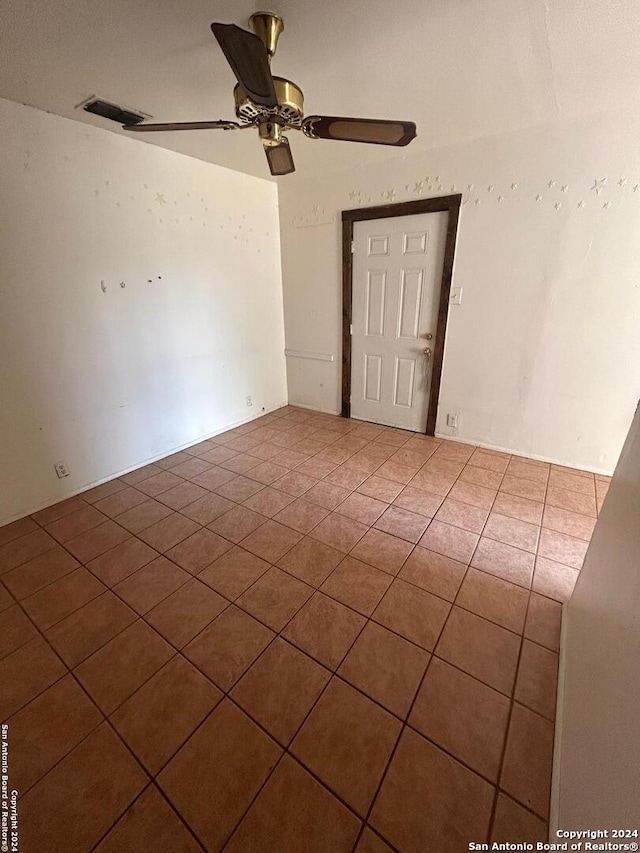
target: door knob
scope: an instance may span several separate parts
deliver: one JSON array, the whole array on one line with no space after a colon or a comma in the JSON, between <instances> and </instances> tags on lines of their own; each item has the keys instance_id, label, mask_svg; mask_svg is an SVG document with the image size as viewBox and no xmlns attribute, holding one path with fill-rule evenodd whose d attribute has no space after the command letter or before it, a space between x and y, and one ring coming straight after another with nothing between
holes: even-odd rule
<instances>
[{"instance_id":1,"label":"door knob","mask_svg":"<svg viewBox=\"0 0 640 853\"><path fill-rule=\"evenodd\" d=\"M432 352L431 348L429 347L428 347L424 349L423 352L427 359L428 360L430 359Z\"/></svg>"},{"instance_id":2,"label":"door knob","mask_svg":"<svg viewBox=\"0 0 640 853\"><path fill-rule=\"evenodd\" d=\"M426 340L432 340L433 336L432 333L426 333L424 336Z\"/></svg>"}]
</instances>

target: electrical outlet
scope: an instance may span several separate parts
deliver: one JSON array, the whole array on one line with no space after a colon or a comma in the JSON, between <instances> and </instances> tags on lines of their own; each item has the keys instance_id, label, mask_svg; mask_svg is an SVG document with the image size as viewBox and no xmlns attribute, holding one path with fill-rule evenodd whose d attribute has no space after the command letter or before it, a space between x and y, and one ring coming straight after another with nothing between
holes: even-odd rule
<instances>
[{"instance_id":1,"label":"electrical outlet","mask_svg":"<svg viewBox=\"0 0 640 853\"><path fill-rule=\"evenodd\" d=\"M58 462L54 464L54 468L59 479L60 478L64 478L70 475L69 468L65 462Z\"/></svg>"},{"instance_id":2,"label":"electrical outlet","mask_svg":"<svg viewBox=\"0 0 640 853\"><path fill-rule=\"evenodd\" d=\"M252 400L252 396L250 395L249 394L246 398L246 405L247 407L251 407L253 405Z\"/></svg>"},{"instance_id":3,"label":"electrical outlet","mask_svg":"<svg viewBox=\"0 0 640 853\"><path fill-rule=\"evenodd\" d=\"M459 416L458 413L447 413L447 426L453 429L458 429L458 420Z\"/></svg>"}]
</instances>

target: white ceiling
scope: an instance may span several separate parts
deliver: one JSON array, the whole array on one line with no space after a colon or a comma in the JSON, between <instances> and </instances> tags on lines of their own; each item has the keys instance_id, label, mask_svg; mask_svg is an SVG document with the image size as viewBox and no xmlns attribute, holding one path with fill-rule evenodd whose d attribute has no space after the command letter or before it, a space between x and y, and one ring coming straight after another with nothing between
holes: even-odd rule
<instances>
[{"instance_id":1,"label":"white ceiling","mask_svg":"<svg viewBox=\"0 0 640 853\"><path fill-rule=\"evenodd\" d=\"M420 134L410 147L429 148L600 111L619 104L637 107L640 88L640 4L628 0L379 0L276 0L286 25L273 65L274 72L297 82L304 89L306 114L318 113L415 120ZM208 27L213 20L246 25L248 16L261 6L250 0L134 0L1 0L0 61L0 96L122 133L110 122L74 108L92 93L152 115L157 122L233 118L232 88L235 80ZM261 177L269 177L264 155L254 132L199 131L136 137L138 144L154 144ZM387 147L309 140L294 132L290 136L298 172L340 168L391 156Z\"/></svg>"}]
</instances>

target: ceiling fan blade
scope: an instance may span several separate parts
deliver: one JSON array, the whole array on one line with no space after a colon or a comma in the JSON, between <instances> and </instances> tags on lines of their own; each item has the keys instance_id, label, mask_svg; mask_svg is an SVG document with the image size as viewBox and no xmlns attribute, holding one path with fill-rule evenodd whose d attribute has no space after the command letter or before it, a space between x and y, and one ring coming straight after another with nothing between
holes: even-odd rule
<instances>
[{"instance_id":1,"label":"ceiling fan blade","mask_svg":"<svg viewBox=\"0 0 640 853\"><path fill-rule=\"evenodd\" d=\"M277 176L289 174L295 171L295 167L289 143L287 139L283 137L279 145L275 146L265 146L265 152L268 162L271 174Z\"/></svg>"},{"instance_id":2,"label":"ceiling fan blade","mask_svg":"<svg viewBox=\"0 0 640 853\"><path fill-rule=\"evenodd\" d=\"M168 131L190 130L221 129L226 130L237 129L241 126L235 122L223 120L215 121L191 122L165 123L153 123L130 125L123 126L124 130L132 132L145 132Z\"/></svg>"},{"instance_id":3,"label":"ceiling fan blade","mask_svg":"<svg viewBox=\"0 0 640 853\"><path fill-rule=\"evenodd\" d=\"M412 122L328 116L309 116L302 123L303 130L308 137L355 142L399 146L406 146L416 137L416 125Z\"/></svg>"},{"instance_id":4,"label":"ceiling fan blade","mask_svg":"<svg viewBox=\"0 0 640 853\"><path fill-rule=\"evenodd\" d=\"M258 36L233 24L212 23L211 28L240 85L248 97L256 104L271 108L277 106L277 99L266 48Z\"/></svg>"}]
</instances>

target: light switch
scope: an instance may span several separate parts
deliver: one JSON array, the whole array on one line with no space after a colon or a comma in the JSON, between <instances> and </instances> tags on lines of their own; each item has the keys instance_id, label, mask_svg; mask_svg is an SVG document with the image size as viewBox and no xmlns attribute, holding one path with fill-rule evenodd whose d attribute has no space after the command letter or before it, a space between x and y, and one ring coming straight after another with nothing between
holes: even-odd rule
<instances>
[{"instance_id":1,"label":"light switch","mask_svg":"<svg viewBox=\"0 0 640 853\"><path fill-rule=\"evenodd\" d=\"M463 287L455 287L451 289L450 294L449 304L454 305L461 305L462 299Z\"/></svg>"}]
</instances>

